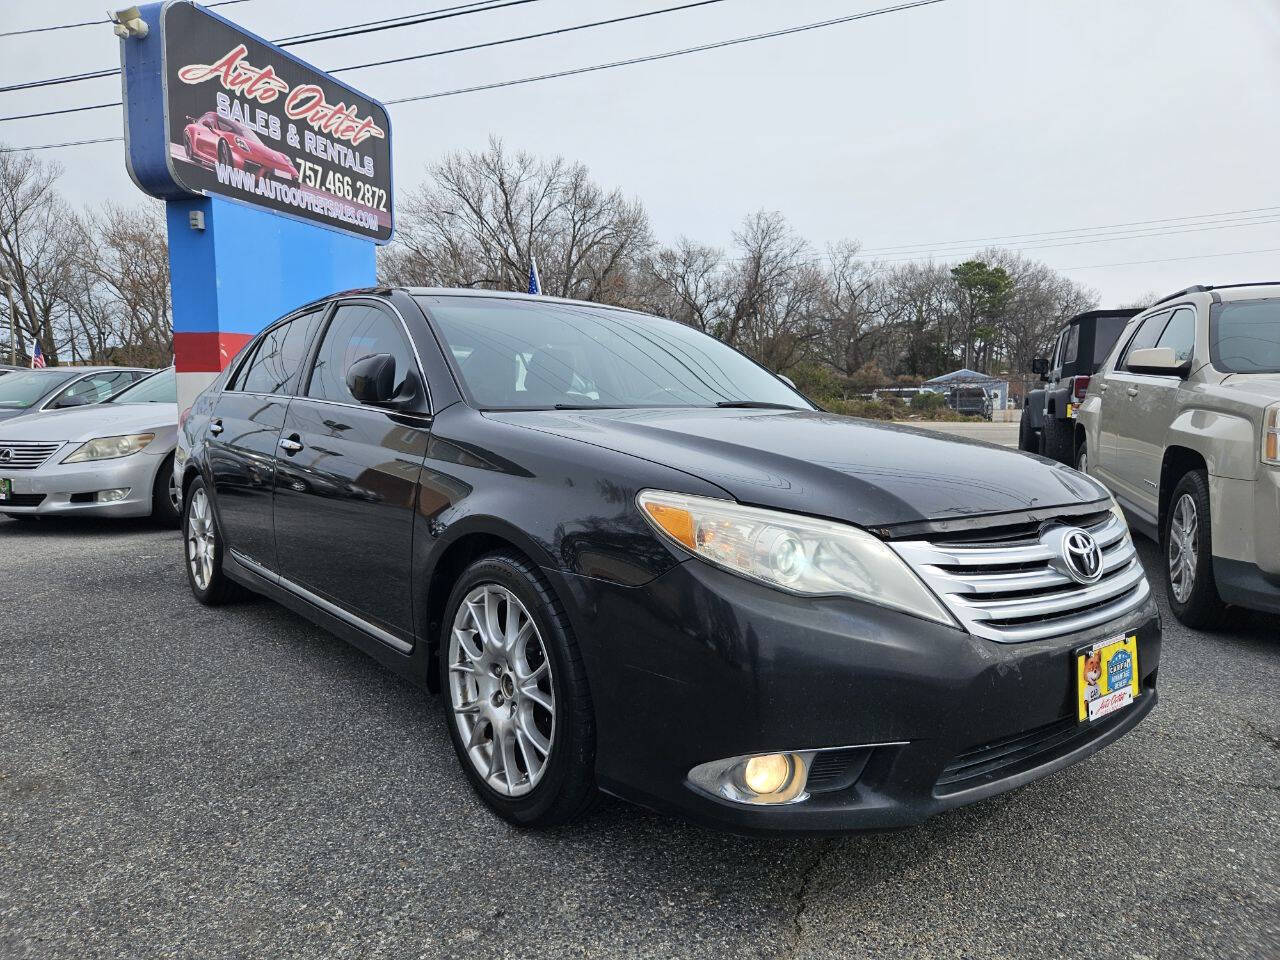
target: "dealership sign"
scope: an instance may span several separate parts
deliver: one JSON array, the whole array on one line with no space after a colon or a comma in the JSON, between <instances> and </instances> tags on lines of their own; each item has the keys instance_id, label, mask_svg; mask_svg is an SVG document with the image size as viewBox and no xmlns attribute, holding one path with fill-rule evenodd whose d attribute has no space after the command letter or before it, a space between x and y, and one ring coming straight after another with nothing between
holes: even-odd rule
<instances>
[{"instance_id":1,"label":"dealership sign","mask_svg":"<svg viewBox=\"0 0 1280 960\"><path fill-rule=\"evenodd\" d=\"M161 41L147 54L125 60L126 135L131 176L142 189L166 200L197 194L217 194L383 243L391 238L393 218L390 123L383 105L204 8L184 0L164 5L159 18ZM148 88L130 90L131 82Z\"/></svg>"}]
</instances>

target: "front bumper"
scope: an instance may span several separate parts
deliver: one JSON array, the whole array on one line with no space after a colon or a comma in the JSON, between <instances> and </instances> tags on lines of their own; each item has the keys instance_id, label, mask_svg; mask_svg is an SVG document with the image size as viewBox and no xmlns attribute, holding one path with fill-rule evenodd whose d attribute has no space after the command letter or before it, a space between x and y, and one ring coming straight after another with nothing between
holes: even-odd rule
<instances>
[{"instance_id":1,"label":"front bumper","mask_svg":"<svg viewBox=\"0 0 1280 960\"><path fill-rule=\"evenodd\" d=\"M597 718L597 780L604 790L647 806L738 831L834 831L908 826L946 809L1009 790L1082 759L1134 727L1154 706L1162 631L1153 599L1129 615L1079 634L1009 645L983 640L957 630L852 600L795 598L692 560L639 588L618 587L585 578L563 577L590 680ZM836 787L781 807L742 805L699 791L686 780L689 770L700 763L734 756L815 749L862 748L844 753L856 778L829 777ZM1123 632L1138 633L1141 692L1136 703L1088 727L1075 724L1074 651L1089 642Z\"/></svg>"},{"instance_id":2,"label":"front bumper","mask_svg":"<svg viewBox=\"0 0 1280 960\"><path fill-rule=\"evenodd\" d=\"M75 448L75 444L64 444L44 464L33 470L14 470L7 473L0 464L0 476L12 479L14 500L0 502L0 514L45 516L82 515L105 517L145 517L151 514L154 485L167 450L152 451L148 448L133 455L116 459L67 464L59 462ZM128 488L129 492L124 499L109 503L79 502L86 496L101 491Z\"/></svg>"}]
</instances>

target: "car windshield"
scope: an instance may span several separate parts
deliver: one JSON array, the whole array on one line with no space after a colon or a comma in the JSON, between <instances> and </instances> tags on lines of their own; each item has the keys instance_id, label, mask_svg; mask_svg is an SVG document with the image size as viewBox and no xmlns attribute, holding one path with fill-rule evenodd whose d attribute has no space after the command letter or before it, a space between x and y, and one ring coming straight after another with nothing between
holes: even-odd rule
<instances>
[{"instance_id":1,"label":"car windshield","mask_svg":"<svg viewBox=\"0 0 1280 960\"><path fill-rule=\"evenodd\" d=\"M15 372L0 378L0 409L26 409L32 406L51 390L71 379L78 372L73 369L46 369Z\"/></svg>"},{"instance_id":2,"label":"car windshield","mask_svg":"<svg viewBox=\"0 0 1280 960\"><path fill-rule=\"evenodd\" d=\"M172 367L154 374L128 387L106 401L115 404L169 403L176 403L176 373Z\"/></svg>"},{"instance_id":3,"label":"car windshield","mask_svg":"<svg viewBox=\"0 0 1280 960\"><path fill-rule=\"evenodd\" d=\"M250 142L257 144L261 144L261 140L253 130L238 122L227 118L219 117L218 122L223 129L233 133Z\"/></svg>"},{"instance_id":4,"label":"car windshield","mask_svg":"<svg viewBox=\"0 0 1280 960\"><path fill-rule=\"evenodd\" d=\"M1215 305L1211 308L1210 345L1211 359L1217 369L1225 373L1280 373L1280 300L1227 302Z\"/></svg>"},{"instance_id":5,"label":"car windshield","mask_svg":"<svg viewBox=\"0 0 1280 960\"><path fill-rule=\"evenodd\" d=\"M483 409L620 408L645 407L713 407L717 405L758 405L813 409L805 399L759 365L717 340L676 322L615 309L565 303L424 295L418 298L434 318L476 404Z\"/></svg>"}]
</instances>

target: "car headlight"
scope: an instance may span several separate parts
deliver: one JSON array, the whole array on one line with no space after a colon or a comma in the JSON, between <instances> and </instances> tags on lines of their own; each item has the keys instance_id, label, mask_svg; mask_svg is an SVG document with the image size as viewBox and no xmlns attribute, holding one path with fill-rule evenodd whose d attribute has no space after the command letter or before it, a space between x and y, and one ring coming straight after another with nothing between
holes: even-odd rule
<instances>
[{"instance_id":1,"label":"car headlight","mask_svg":"<svg viewBox=\"0 0 1280 960\"><path fill-rule=\"evenodd\" d=\"M1280 466L1280 404L1276 404L1267 408L1264 414L1261 441L1260 458L1262 462L1269 465Z\"/></svg>"},{"instance_id":2,"label":"car headlight","mask_svg":"<svg viewBox=\"0 0 1280 960\"><path fill-rule=\"evenodd\" d=\"M97 438L87 441L64 459L64 463L91 461L119 458L129 456L142 450L154 440L155 435L151 433Z\"/></svg>"},{"instance_id":3,"label":"car headlight","mask_svg":"<svg viewBox=\"0 0 1280 960\"><path fill-rule=\"evenodd\" d=\"M743 506L731 501L648 490L639 492L637 501L643 515L664 538L716 566L789 592L809 596L851 596L955 627L956 623L936 597L888 546L874 536L854 527L788 513Z\"/></svg>"}]
</instances>

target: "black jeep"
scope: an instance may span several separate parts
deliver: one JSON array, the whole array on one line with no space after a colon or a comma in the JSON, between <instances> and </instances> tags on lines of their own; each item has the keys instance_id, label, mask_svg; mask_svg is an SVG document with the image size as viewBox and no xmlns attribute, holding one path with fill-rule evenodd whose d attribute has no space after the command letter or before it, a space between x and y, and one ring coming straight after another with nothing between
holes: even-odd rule
<instances>
[{"instance_id":1,"label":"black jeep","mask_svg":"<svg viewBox=\"0 0 1280 960\"><path fill-rule=\"evenodd\" d=\"M1019 432L1019 449L1035 452L1063 463L1074 465L1077 446L1076 407L1084 398L1092 375L1106 358L1129 320L1140 311L1135 309L1089 311L1073 318L1057 333L1051 358L1033 359L1032 372L1040 375L1046 385L1027 394Z\"/></svg>"}]
</instances>

